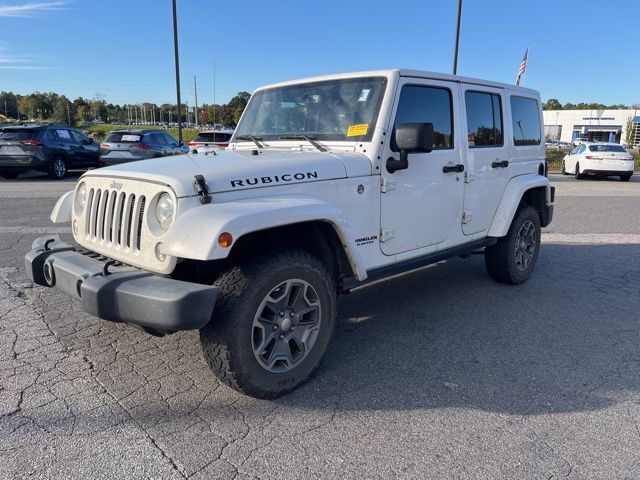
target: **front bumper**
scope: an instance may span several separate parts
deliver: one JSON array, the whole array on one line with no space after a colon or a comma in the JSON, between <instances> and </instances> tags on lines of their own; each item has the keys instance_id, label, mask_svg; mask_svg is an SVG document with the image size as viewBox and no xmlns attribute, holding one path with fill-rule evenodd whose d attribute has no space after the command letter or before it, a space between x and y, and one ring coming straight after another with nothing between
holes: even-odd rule
<instances>
[{"instance_id":1,"label":"front bumper","mask_svg":"<svg viewBox=\"0 0 640 480\"><path fill-rule=\"evenodd\" d=\"M28 277L38 285L54 287L69 296L80 301L85 311L102 319L117 322L124 322L141 328L151 334L160 335L181 330L199 329L205 326L211 318L219 290L215 287L176 280L130 267L116 265L108 269L114 262L91 252L82 252L67 243L61 242L57 236L38 237L33 243L32 250L25 255L25 266Z\"/></svg>"}]
</instances>

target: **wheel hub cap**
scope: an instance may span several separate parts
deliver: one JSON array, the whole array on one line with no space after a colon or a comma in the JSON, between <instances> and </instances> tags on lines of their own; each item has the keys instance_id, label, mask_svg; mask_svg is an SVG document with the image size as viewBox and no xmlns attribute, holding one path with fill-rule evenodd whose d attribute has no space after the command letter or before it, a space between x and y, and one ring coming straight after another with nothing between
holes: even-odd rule
<instances>
[{"instance_id":1,"label":"wheel hub cap","mask_svg":"<svg viewBox=\"0 0 640 480\"><path fill-rule=\"evenodd\" d=\"M536 245L536 228L532 221L529 220L524 222L519 231L515 243L515 262L516 266L520 271L524 271L528 268L532 261L535 253Z\"/></svg>"},{"instance_id":2,"label":"wheel hub cap","mask_svg":"<svg viewBox=\"0 0 640 480\"><path fill-rule=\"evenodd\" d=\"M299 279L292 279L279 284L264 297L257 310L252 326L252 345L254 356L262 368L273 373L284 373L295 367L310 353L316 340L320 328L321 316L321 307L316 290L306 281Z\"/></svg>"}]
</instances>

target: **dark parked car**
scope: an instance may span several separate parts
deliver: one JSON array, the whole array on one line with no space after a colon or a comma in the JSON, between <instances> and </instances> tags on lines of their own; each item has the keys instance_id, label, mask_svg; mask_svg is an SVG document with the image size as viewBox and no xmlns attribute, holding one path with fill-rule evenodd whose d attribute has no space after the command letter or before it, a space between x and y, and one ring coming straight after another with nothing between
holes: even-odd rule
<instances>
[{"instance_id":1,"label":"dark parked car","mask_svg":"<svg viewBox=\"0 0 640 480\"><path fill-rule=\"evenodd\" d=\"M113 130L100 145L100 161L107 165L117 164L132 161L188 153L189 149L170 135L162 130L130 129L132 130Z\"/></svg>"},{"instance_id":2,"label":"dark parked car","mask_svg":"<svg viewBox=\"0 0 640 480\"><path fill-rule=\"evenodd\" d=\"M194 153L204 153L208 151L213 151L226 148L229 144L229 142L233 135L234 130L203 130L198 133L188 145L191 152Z\"/></svg>"},{"instance_id":3,"label":"dark parked car","mask_svg":"<svg viewBox=\"0 0 640 480\"><path fill-rule=\"evenodd\" d=\"M99 145L76 129L70 127L58 125L30 125L28 126L12 126L0 128L0 176L7 178L15 178L21 173L31 170L35 170L48 173L51 178L58 179L64 178L69 168L84 167L99 167Z\"/></svg>"}]
</instances>

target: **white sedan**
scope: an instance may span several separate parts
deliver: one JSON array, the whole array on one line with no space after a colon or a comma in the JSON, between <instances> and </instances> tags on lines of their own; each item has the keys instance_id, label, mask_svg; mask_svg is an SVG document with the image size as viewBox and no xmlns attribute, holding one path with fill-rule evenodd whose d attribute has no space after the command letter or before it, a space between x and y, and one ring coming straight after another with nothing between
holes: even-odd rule
<instances>
[{"instance_id":1,"label":"white sedan","mask_svg":"<svg viewBox=\"0 0 640 480\"><path fill-rule=\"evenodd\" d=\"M574 174L576 179L581 179L587 176L619 176L622 181L629 181L634 171L634 159L631 154L620 145L615 143L595 142L583 142L575 147L572 151L563 158L562 165L562 173L566 175L570 174Z\"/></svg>"}]
</instances>

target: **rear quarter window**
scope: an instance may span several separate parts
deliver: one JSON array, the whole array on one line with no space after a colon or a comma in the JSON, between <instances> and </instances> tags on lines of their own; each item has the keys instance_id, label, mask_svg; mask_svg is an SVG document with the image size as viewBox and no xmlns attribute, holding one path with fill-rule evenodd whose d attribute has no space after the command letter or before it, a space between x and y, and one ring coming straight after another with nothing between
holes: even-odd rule
<instances>
[{"instance_id":1,"label":"rear quarter window","mask_svg":"<svg viewBox=\"0 0 640 480\"><path fill-rule=\"evenodd\" d=\"M515 146L540 145L541 141L541 133L539 107L537 100L530 98L515 96L510 96L513 142Z\"/></svg>"}]
</instances>

